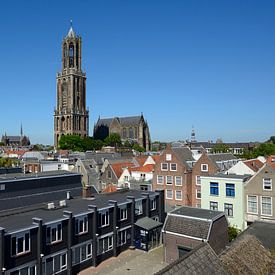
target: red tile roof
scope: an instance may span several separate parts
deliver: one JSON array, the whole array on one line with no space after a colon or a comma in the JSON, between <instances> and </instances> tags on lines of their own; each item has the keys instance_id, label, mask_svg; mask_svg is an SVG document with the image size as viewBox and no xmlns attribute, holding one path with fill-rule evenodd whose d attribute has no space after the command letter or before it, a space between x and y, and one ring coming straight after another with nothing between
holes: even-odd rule
<instances>
[{"instance_id":1,"label":"red tile roof","mask_svg":"<svg viewBox=\"0 0 275 275\"><path fill-rule=\"evenodd\" d=\"M134 167L129 169L130 171L139 172L143 172L148 173L153 172L154 168L155 165L151 164L146 164L148 165L138 167Z\"/></svg>"},{"instance_id":2,"label":"red tile roof","mask_svg":"<svg viewBox=\"0 0 275 275\"><path fill-rule=\"evenodd\" d=\"M117 187L116 186L112 184L108 184L106 188L101 192L106 193L116 192L117 191Z\"/></svg>"},{"instance_id":3,"label":"red tile roof","mask_svg":"<svg viewBox=\"0 0 275 275\"><path fill-rule=\"evenodd\" d=\"M156 164L159 160L160 158L160 155L153 155L152 157L154 160Z\"/></svg>"},{"instance_id":4,"label":"red tile roof","mask_svg":"<svg viewBox=\"0 0 275 275\"><path fill-rule=\"evenodd\" d=\"M4 150L4 152L8 155L12 154L16 154L20 156L21 156L27 151L23 150Z\"/></svg>"},{"instance_id":5,"label":"red tile roof","mask_svg":"<svg viewBox=\"0 0 275 275\"><path fill-rule=\"evenodd\" d=\"M275 155L272 155L268 157L266 161L266 163L270 165L274 170L275 168Z\"/></svg>"},{"instance_id":6,"label":"red tile roof","mask_svg":"<svg viewBox=\"0 0 275 275\"><path fill-rule=\"evenodd\" d=\"M256 159L253 159L244 161L242 162L245 164L251 169L255 172L257 172L260 168L264 166L264 162L263 164L260 160Z\"/></svg>"},{"instance_id":7,"label":"red tile roof","mask_svg":"<svg viewBox=\"0 0 275 275\"><path fill-rule=\"evenodd\" d=\"M139 166L143 166L146 161L148 157L148 156L141 155L135 158L139 164Z\"/></svg>"},{"instance_id":8,"label":"red tile roof","mask_svg":"<svg viewBox=\"0 0 275 275\"><path fill-rule=\"evenodd\" d=\"M111 166L113 170L117 177L118 178L120 177L123 172L124 169L129 167L133 167L135 165L131 162L124 162L120 163L117 163L111 164Z\"/></svg>"}]
</instances>

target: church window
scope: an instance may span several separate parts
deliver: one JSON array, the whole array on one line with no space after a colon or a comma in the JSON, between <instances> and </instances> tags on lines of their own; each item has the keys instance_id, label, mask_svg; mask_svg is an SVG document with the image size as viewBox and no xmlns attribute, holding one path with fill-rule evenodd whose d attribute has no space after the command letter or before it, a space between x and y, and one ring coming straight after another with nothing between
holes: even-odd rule
<instances>
[{"instance_id":1,"label":"church window","mask_svg":"<svg viewBox=\"0 0 275 275\"><path fill-rule=\"evenodd\" d=\"M123 128L123 136L122 134L123 138L127 138L127 132L126 128Z\"/></svg>"},{"instance_id":2,"label":"church window","mask_svg":"<svg viewBox=\"0 0 275 275\"><path fill-rule=\"evenodd\" d=\"M69 47L69 66L70 68L74 66L74 45L71 43Z\"/></svg>"},{"instance_id":3,"label":"church window","mask_svg":"<svg viewBox=\"0 0 275 275\"><path fill-rule=\"evenodd\" d=\"M134 137L134 135L133 128L130 128L129 131L129 138L133 139Z\"/></svg>"}]
</instances>

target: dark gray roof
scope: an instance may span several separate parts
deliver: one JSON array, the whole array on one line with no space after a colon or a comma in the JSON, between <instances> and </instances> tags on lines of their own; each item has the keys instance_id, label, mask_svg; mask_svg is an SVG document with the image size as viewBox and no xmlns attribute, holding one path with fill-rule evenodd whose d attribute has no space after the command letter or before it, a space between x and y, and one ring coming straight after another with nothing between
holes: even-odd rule
<instances>
[{"instance_id":1,"label":"dark gray roof","mask_svg":"<svg viewBox=\"0 0 275 275\"><path fill-rule=\"evenodd\" d=\"M148 217L144 217L140 219L135 223L135 225L144 229L148 231L155 228L162 226L162 223L154 220Z\"/></svg>"},{"instance_id":2,"label":"dark gray roof","mask_svg":"<svg viewBox=\"0 0 275 275\"><path fill-rule=\"evenodd\" d=\"M274 249L275 247L275 220L274 222L262 221L256 221L246 229L241 235L252 235L256 237L267 249Z\"/></svg>"},{"instance_id":3,"label":"dark gray roof","mask_svg":"<svg viewBox=\"0 0 275 275\"><path fill-rule=\"evenodd\" d=\"M195 161L194 157L193 159L192 151L187 147L175 147L177 148L172 148L173 151L181 162L188 168L190 168L187 162L188 161Z\"/></svg>"},{"instance_id":4,"label":"dark gray roof","mask_svg":"<svg viewBox=\"0 0 275 275\"><path fill-rule=\"evenodd\" d=\"M190 252L188 254L172 263L160 271L155 274L158 275L173 275L192 274L196 275L197 274L218 274L222 275L225 274L229 274L224 268L220 260L211 247L208 243L203 243L197 247Z\"/></svg>"},{"instance_id":5,"label":"dark gray roof","mask_svg":"<svg viewBox=\"0 0 275 275\"><path fill-rule=\"evenodd\" d=\"M185 216L192 218L192 217L197 218L205 219L210 220L214 220L221 216L222 215L224 215L224 212L219 211L215 211L206 209L183 206L172 211L171 214L175 214Z\"/></svg>"},{"instance_id":6,"label":"dark gray roof","mask_svg":"<svg viewBox=\"0 0 275 275\"><path fill-rule=\"evenodd\" d=\"M165 224L163 229L165 232L168 231L173 233L180 234L187 236L194 237L202 239L207 240L208 236L208 233L211 225L211 221L209 221L194 219L184 217L174 216L169 214L166 218Z\"/></svg>"},{"instance_id":7,"label":"dark gray roof","mask_svg":"<svg viewBox=\"0 0 275 275\"><path fill-rule=\"evenodd\" d=\"M141 119L142 119L142 116L131 116L127 117L120 117L108 118L100 119L98 120L96 125L97 127L101 126L105 126L109 127L113 120L113 119L117 119L122 126L132 126L137 125L139 124Z\"/></svg>"},{"instance_id":8,"label":"dark gray roof","mask_svg":"<svg viewBox=\"0 0 275 275\"><path fill-rule=\"evenodd\" d=\"M85 154L85 159L88 160L94 160L98 165L102 165L105 159L117 159L121 158L121 154L117 153L111 153L91 152L87 151Z\"/></svg>"},{"instance_id":9,"label":"dark gray roof","mask_svg":"<svg viewBox=\"0 0 275 275\"><path fill-rule=\"evenodd\" d=\"M230 148L248 148L252 146L252 143L246 142L237 142L235 143L221 143L222 144L226 145ZM192 142L192 146L201 146L206 149L209 148L214 148L216 146L220 144L220 143L216 143L210 142Z\"/></svg>"},{"instance_id":10,"label":"dark gray roof","mask_svg":"<svg viewBox=\"0 0 275 275\"><path fill-rule=\"evenodd\" d=\"M137 199L143 198L144 191L132 190L122 190L124 191L102 194L95 194L94 197L89 198L85 199L81 197L75 198L67 201L67 207L57 208L53 210L48 210L45 204L39 204L35 206L27 207L22 208L16 211L14 210L10 210L0 214L0 227L6 228L7 231L17 230L26 228L32 225L32 218L37 217L43 219L43 222L49 222L61 219L63 218L63 210L71 211L75 215L88 212L88 205L96 205L99 210L106 207L110 206L109 200L114 200L118 202L118 205L127 202L127 196L132 196ZM151 196L155 196L156 192L147 192ZM54 198L50 201L57 202Z\"/></svg>"},{"instance_id":11,"label":"dark gray roof","mask_svg":"<svg viewBox=\"0 0 275 275\"><path fill-rule=\"evenodd\" d=\"M215 163L215 162L224 161L233 160L238 159L231 153L219 153L217 154L207 154L207 155L209 158L210 159Z\"/></svg>"}]
</instances>

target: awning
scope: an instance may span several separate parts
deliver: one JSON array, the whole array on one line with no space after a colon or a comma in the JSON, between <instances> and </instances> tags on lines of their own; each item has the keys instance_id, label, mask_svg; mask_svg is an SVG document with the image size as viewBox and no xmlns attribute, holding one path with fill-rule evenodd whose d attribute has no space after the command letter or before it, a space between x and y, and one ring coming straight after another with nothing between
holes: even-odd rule
<instances>
[{"instance_id":1,"label":"awning","mask_svg":"<svg viewBox=\"0 0 275 275\"><path fill-rule=\"evenodd\" d=\"M162 226L162 223L160 222L147 217L144 217L136 221L135 225L142 228L143 229L148 231L155 228Z\"/></svg>"}]
</instances>

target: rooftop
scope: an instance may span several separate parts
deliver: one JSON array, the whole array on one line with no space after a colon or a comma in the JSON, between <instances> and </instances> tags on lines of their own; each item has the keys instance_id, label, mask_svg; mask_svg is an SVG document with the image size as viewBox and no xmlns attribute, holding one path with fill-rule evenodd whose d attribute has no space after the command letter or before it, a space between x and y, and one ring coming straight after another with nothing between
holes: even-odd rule
<instances>
[{"instance_id":1,"label":"rooftop","mask_svg":"<svg viewBox=\"0 0 275 275\"><path fill-rule=\"evenodd\" d=\"M241 180L246 181L252 176L250 175L244 175L228 174L213 174L211 175L205 176L201 176L201 178L218 178L235 179L243 179Z\"/></svg>"}]
</instances>

